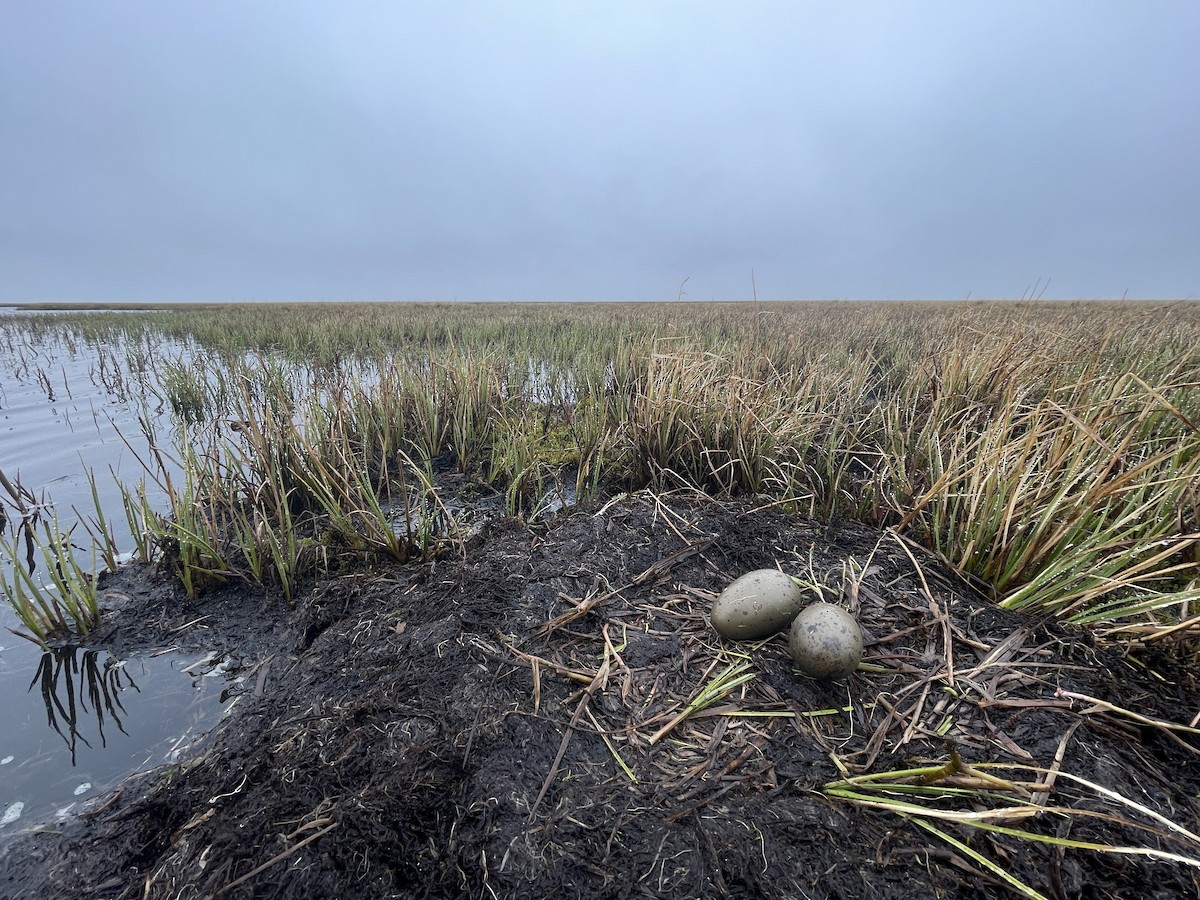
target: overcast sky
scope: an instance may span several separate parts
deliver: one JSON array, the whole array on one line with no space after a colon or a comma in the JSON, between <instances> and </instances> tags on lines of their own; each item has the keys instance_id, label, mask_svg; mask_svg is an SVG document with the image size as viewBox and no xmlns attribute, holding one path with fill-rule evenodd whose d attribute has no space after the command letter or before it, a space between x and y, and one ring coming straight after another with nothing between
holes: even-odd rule
<instances>
[{"instance_id":1,"label":"overcast sky","mask_svg":"<svg viewBox=\"0 0 1200 900\"><path fill-rule=\"evenodd\" d=\"M653 0L478 2L0 0L0 301L398 299L675 299L717 299L749 297L753 269L760 298L944 298L1018 296L1050 280L1045 297L1200 297L1200 4L1194 0L1067 0L1019 2L660 2Z\"/></svg>"}]
</instances>

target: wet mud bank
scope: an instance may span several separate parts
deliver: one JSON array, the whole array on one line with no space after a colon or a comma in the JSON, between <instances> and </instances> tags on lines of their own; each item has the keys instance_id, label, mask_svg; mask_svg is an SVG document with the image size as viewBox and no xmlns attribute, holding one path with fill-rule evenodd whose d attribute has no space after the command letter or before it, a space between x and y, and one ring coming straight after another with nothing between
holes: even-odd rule
<instances>
[{"instance_id":1,"label":"wet mud bank","mask_svg":"<svg viewBox=\"0 0 1200 900\"><path fill-rule=\"evenodd\" d=\"M462 548L432 563L384 566L325 579L297 595L293 603L229 586L192 602L152 571L125 570L103 583L110 615L100 640L116 654L166 646L220 654L242 673L240 696L202 753L128 782L79 816L39 832L0 836L0 896L13 897L989 897L1014 896L1012 878L1048 897L1189 896L1197 893L1195 825L1200 784L1200 740L1185 727L1200 706L1197 684L1167 660L1121 659L1076 633L998 610L919 550L888 533L808 523L752 500L729 502L639 494L599 507L575 509L532 531L508 519L489 522ZM792 669L785 635L754 643L724 642L706 621L713 597L736 576L774 566L821 587L824 597L853 611L867 636L864 666L845 682L815 682ZM974 827L979 820L1058 840L1056 845ZM1118 853L1061 845L1064 840L1132 849Z\"/></svg>"}]
</instances>

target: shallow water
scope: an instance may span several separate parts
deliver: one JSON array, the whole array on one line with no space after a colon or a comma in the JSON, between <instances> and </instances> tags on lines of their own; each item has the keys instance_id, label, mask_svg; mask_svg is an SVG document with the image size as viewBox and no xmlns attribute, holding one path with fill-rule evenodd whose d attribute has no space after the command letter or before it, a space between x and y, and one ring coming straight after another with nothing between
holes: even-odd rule
<instances>
[{"instance_id":1,"label":"shallow water","mask_svg":"<svg viewBox=\"0 0 1200 900\"><path fill-rule=\"evenodd\" d=\"M3 699L0 751L0 837L82 813L104 801L104 797L129 775L180 761L203 746L207 734L236 699L228 697L229 683L224 660L167 651L120 660L103 650L69 648L38 655L31 675L23 653L10 665L10 646L0 652L0 695Z\"/></svg>"},{"instance_id":2,"label":"shallow water","mask_svg":"<svg viewBox=\"0 0 1200 900\"><path fill-rule=\"evenodd\" d=\"M0 836L77 812L132 773L179 759L219 720L227 681L218 660L205 662L174 652L117 660L104 651L76 648L47 654L12 632L19 626L9 605L0 601L0 824ZM95 513L86 471L93 470L100 504L113 529L119 552L133 549L114 475L128 482L138 481L142 468L121 434L136 448L144 444L138 417L142 415L167 430L170 414L153 392L152 374L127 363L143 348L111 346L103 363L99 349L58 339L36 340L21 333L0 345L0 470L55 507L64 528ZM76 545L89 546L90 538L77 528ZM184 348L163 344L162 353L180 354ZM86 553L81 559L89 569L98 564Z\"/></svg>"},{"instance_id":3,"label":"shallow water","mask_svg":"<svg viewBox=\"0 0 1200 900\"><path fill-rule=\"evenodd\" d=\"M18 480L40 500L44 495L51 499L65 520L74 508L90 517L94 508L86 473L93 470L101 505L118 530L120 551L132 548L122 520L120 494L113 476L136 482L142 469L122 434L136 447L143 443L138 417L145 413L153 423L166 427L170 413L153 393L151 373L118 374L102 364L100 352L81 343L71 347L60 340L24 341L0 348L0 467L11 480ZM108 353L122 355L129 348L111 347Z\"/></svg>"},{"instance_id":4,"label":"shallow water","mask_svg":"<svg viewBox=\"0 0 1200 900\"><path fill-rule=\"evenodd\" d=\"M33 644L11 635L18 622L8 604L0 601L0 823L0 837L14 829L48 821L60 810L79 811L81 803L136 771L171 761L213 726L221 710L220 690L209 684L226 679L219 667L185 673L197 660L176 654L120 660L92 650L63 651L71 657L44 657ZM96 515L87 472L93 471L99 500L119 553L133 550L116 477L129 486L141 480L144 471L137 455L147 458L143 419L157 435L169 435L176 426L152 365L165 359L203 366L206 358L199 349L143 336L94 347L65 333L41 339L24 329L0 326L0 471L33 493L37 503L52 502L64 530L82 518L73 540L79 548L92 545L86 526ZM447 512L466 535L504 512L504 495L473 492L457 500L451 490L439 508L394 509L392 526L402 534L408 527L442 532ZM573 486L548 480L531 516L549 515L575 503ZM313 371L287 364L287 376L299 390L333 390L340 382L323 385ZM369 364L352 370L352 378L369 383L379 375ZM90 552L77 554L85 569L96 570L101 564ZM167 504L150 483L148 499L162 511ZM63 725L67 718L78 723L74 729Z\"/></svg>"}]
</instances>

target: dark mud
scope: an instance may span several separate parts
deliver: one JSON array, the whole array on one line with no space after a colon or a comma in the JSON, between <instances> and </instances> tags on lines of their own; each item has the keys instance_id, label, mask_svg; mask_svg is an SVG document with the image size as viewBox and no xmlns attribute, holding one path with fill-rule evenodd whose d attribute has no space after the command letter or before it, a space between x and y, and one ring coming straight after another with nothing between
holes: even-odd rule
<instances>
[{"instance_id":1,"label":"dark mud","mask_svg":"<svg viewBox=\"0 0 1200 900\"><path fill-rule=\"evenodd\" d=\"M228 653L246 672L242 697L203 755L133 781L57 831L8 837L0 848L0 895L8 897L972 897L1013 896L1013 888L975 853L1050 898L1196 896L1200 869L1150 856L1064 848L939 820L932 823L961 848L893 812L826 796L821 788L841 777L943 763L1032 765L1061 774L994 769L1001 778L1053 787L1047 798L1028 786L1001 791L1014 805L1042 802L1076 812L1046 812L1003 824L1057 837L1197 857L1200 847L1144 813L1104 798L1069 775L1097 784L1195 832L1200 778L1195 734L1161 727L1156 720L1187 724L1200 707L1197 685L1166 661L1126 660L1052 624L1006 615L898 538L855 527L824 528L758 505L636 495L599 510L576 510L538 531L494 521L460 555L329 578L300 595L292 605L229 587L192 603L147 571L122 571L104 584L113 612L104 643L118 653L166 645ZM714 593L747 569L779 565L856 611L867 635L866 665L846 683L817 683L792 671L782 636L758 646L722 643L704 619ZM754 679L650 743L710 679L741 661ZM977 770L949 767L942 809L961 812L1004 806L978 793ZM581 600L590 610L566 622Z\"/></svg>"}]
</instances>

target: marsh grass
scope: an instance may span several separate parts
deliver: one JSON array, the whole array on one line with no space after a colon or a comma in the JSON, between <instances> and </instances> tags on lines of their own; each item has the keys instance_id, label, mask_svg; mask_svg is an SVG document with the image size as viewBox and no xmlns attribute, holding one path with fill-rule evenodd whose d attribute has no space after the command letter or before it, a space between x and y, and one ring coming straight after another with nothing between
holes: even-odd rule
<instances>
[{"instance_id":1,"label":"marsh grass","mask_svg":"<svg viewBox=\"0 0 1200 900\"><path fill-rule=\"evenodd\" d=\"M1160 861L1179 862L1200 869L1200 837L1185 826L1099 784L1062 771L1023 765L965 764L953 749L948 763L847 777L825 785L821 791L832 800L891 813L910 821L953 848L1023 896L1045 900L1043 895L1016 876L1006 855L998 859L983 854L981 842L958 839L950 830L985 832L995 839L1004 838L1116 856L1140 856ZM1063 823L1098 818L1153 841L1155 845L1101 843L1071 838ZM1054 833L1038 822L1055 821ZM992 845L1004 849L997 839Z\"/></svg>"},{"instance_id":2,"label":"marsh grass","mask_svg":"<svg viewBox=\"0 0 1200 900\"><path fill-rule=\"evenodd\" d=\"M1196 304L766 304L370 304L254 305L0 319L0 339L21 378L36 378L53 367L38 347L122 346L133 351L125 367L101 349L92 380L124 389L136 384L174 412L175 433L163 439L146 426L145 473L168 499L166 511L154 511L143 485L125 486L125 508L140 558L168 560L190 592L232 578L293 591L298 578L357 560L426 557L455 532L435 474L447 467L503 491L509 514L535 516L550 484L572 478L582 501L612 488L696 486L712 494L762 493L804 515L891 527L923 543L955 568L987 585L1001 605L1053 612L1118 640L1191 642L1200 608L1200 432L1200 305Z\"/></svg>"},{"instance_id":3,"label":"marsh grass","mask_svg":"<svg viewBox=\"0 0 1200 900\"><path fill-rule=\"evenodd\" d=\"M0 471L0 487L15 513L0 516L0 560L7 560L10 565L0 565L0 592L8 601L26 631L18 634L43 646L74 633L85 635L99 624L100 613L93 573L96 568L96 552L93 544L90 565L80 559L81 548L73 544L70 531L62 529L55 509L44 501L38 502L33 493Z\"/></svg>"},{"instance_id":4,"label":"marsh grass","mask_svg":"<svg viewBox=\"0 0 1200 900\"><path fill-rule=\"evenodd\" d=\"M1177 381L1150 385L1132 373L1113 378L1084 377L1029 404L1008 404L984 424L968 421L938 438L941 454L929 457L929 485L899 522L900 528L912 525L923 540L961 571L971 572L992 586L1003 606L1040 608L1086 623L1131 617L1174 602L1195 603L1196 589L1169 590L1194 578L1197 546L1196 499L1200 476L1200 433L1172 399L1193 403L1197 383Z\"/></svg>"}]
</instances>

